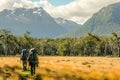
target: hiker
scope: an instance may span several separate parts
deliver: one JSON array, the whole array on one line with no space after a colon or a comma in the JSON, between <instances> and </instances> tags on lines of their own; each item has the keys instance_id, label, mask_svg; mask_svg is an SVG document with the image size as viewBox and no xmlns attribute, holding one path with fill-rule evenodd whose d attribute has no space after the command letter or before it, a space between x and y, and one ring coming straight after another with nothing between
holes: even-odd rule
<instances>
[{"instance_id":1,"label":"hiker","mask_svg":"<svg viewBox=\"0 0 120 80\"><path fill-rule=\"evenodd\" d=\"M27 71L27 60L28 54L27 49L22 49L21 55L20 59L22 60L22 64L24 72L26 69Z\"/></svg>"},{"instance_id":2,"label":"hiker","mask_svg":"<svg viewBox=\"0 0 120 80\"><path fill-rule=\"evenodd\" d=\"M29 63L31 70L31 75L34 75L35 73L36 67L38 67L39 62L38 61L37 52L35 48L34 48L30 49L30 50L28 58Z\"/></svg>"}]
</instances>

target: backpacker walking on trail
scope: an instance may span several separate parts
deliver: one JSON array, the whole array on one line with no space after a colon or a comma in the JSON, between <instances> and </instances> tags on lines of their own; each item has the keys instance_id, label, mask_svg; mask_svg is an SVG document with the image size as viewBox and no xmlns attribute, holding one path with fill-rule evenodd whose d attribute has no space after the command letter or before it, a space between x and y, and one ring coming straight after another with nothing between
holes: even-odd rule
<instances>
[{"instance_id":1,"label":"backpacker walking on trail","mask_svg":"<svg viewBox=\"0 0 120 80\"><path fill-rule=\"evenodd\" d=\"M31 48L33 49L30 49L30 52L28 58L29 63L31 70L31 75L34 75L35 73L36 67L38 66L39 62L38 61L37 52L35 48Z\"/></svg>"},{"instance_id":2,"label":"backpacker walking on trail","mask_svg":"<svg viewBox=\"0 0 120 80\"><path fill-rule=\"evenodd\" d=\"M28 53L26 49L22 49L21 55L20 59L22 60L22 64L24 72L26 69L27 71L27 61Z\"/></svg>"}]
</instances>

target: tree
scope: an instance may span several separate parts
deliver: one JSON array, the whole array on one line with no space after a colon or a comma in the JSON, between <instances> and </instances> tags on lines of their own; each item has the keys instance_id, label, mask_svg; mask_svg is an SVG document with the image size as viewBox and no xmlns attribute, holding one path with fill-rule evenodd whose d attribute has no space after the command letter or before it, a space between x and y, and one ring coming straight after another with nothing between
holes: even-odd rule
<instances>
[{"instance_id":1,"label":"tree","mask_svg":"<svg viewBox=\"0 0 120 80\"><path fill-rule=\"evenodd\" d=\"M5 55L6 55L10 54L10 50L11 46L10 44L12 39L13 39L14 36L12 34L10 30L6 29L2 29L1 31L0 29L0 37L2 42L3 48L4 46L4 51Z\"/></svg>"},{"instance_id":2,"label":"tree","mask_svg":"<svg viewBox=\"0 0 120 80\"><path fill-rule=\"evenodd\" d=\"M120 58L120 37L116 34L118 33L113 32L112 34L114 38L113 37L113 41L117 44L118 50L118 55Z\"/></svg>"}]
</instances>

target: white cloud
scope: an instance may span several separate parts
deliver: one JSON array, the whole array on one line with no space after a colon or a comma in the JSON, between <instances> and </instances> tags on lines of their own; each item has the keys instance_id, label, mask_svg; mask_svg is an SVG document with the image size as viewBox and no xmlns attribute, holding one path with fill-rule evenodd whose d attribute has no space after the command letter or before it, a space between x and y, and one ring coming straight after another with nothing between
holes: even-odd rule
<instances>
[{"instance_id":1,"label":"white cloud","mask_svg":"<svg viewBox=\"0 0 120 80\"><path fill-rule=\"evenodd\" d=\"M11 9L23 7L30 8L34 7L38 7L39 6L39 2L33 2L29 0L1 0L0 3L0 11L4 9Z\"/></svg>"},{"instance_id":2,"label":"white cloud","mask_svg":"<svg viewBox=\"0 0 120 80\"><path fill-rule=\"evenodd\" d=\"M29 0L1 0L0 3L0 10L7 9L12 9L21 7L25 7L30 8L42 6L51 16L56 17L60 17L71 20L75 21L82 24L96 12L103 7L104 7L112 3L119 2L120 2L120 0L75 0L72 2L66 5L59 6L55 6L48 2L48 0L41 0L37 2L33 2Z\"/></svg>"},{"instance_id":3,"label":"white cloud","mask_svg":"<svg viewBox=\"0 0 120 80\"><path fill-rule=\"evenodd\" d=\"M120 2L120 0L74 0L74 1L66 5L58 6L59 7L51 6L47 6L46 4L45 9L45 10L53 16L56 17L62 17L66 19L69 19L82 24L96 12L103 7L107 6L108 5L116 2Z\"/></svg>"}]
</instances>

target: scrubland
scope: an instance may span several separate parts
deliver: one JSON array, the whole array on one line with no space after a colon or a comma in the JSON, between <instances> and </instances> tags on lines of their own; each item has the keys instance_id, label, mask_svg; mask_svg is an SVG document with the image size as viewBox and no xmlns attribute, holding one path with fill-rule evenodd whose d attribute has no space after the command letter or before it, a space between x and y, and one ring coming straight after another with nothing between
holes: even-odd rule
<instances>
[{"instance_id":1,"label":"scrubland","mask_svg":"<svg viewBox=\"0 0 120 80\"><path fill-rule=\"evenodd\" d=\"M22 71L22 62L21 62L19 57L0 57L0 80L120 80L120 58L114 57L62 57L58 56L48 57L43 56L42 58L40 55L39 60L39 65L36 70L36 75L32 76L30 74L30 68L29 66L27 67L28 71Z\"/></svg>"}]
</instances>

